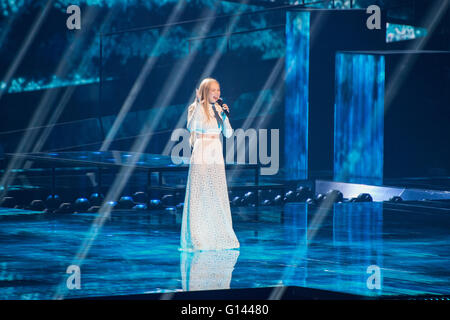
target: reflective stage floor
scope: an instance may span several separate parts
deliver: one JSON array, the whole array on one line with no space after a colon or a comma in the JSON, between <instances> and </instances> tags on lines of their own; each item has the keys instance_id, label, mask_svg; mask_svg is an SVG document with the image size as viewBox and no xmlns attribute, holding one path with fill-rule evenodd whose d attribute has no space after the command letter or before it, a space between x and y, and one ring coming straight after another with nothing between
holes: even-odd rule
<instances>
[{"instance_id":1,"label":"reflective stage floor","mask_svg":"<svg viewBox=\"0 0 450 320\"><path fill-rule=\"evenodd\" d=\"M179 241L181 222L181 211L113 211L103 224L92 224L99 213L55 215L0 208L0 299L54 299L202 290L297 286L361 295L370 298L378 298L406 295L414 296L427 294L450 295L450 211L446 204L441 211L422 208L416 203L353 203L347 202L320 209L304 203L290 203L277 207L232 207L233 224L241 245L239 250L206 251L193 253L179 251ZM72 274L66 273L68 267L75 264L80 266L80 289L68 289Z\"/></svg>"}]
</instances>

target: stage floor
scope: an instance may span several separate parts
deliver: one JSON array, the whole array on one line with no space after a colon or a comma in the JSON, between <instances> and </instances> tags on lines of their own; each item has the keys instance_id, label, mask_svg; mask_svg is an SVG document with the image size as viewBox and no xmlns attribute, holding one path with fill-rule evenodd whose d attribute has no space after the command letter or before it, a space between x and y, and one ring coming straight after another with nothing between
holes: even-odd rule
<instances>
[{"instance_id":1,"label":"stage floor","mask_svg":"<svg viewBox=\"0 0 450 320\"><path fill-rule=\"evenodd\" d=\"M318 209L304 203L291 203L281 207L232 207L234 228L241 244L240 250L207 251L192 253L179 251L181 212L163 210L157 211L113 211L103 225L91 229L97 213L88 213L61 215L48 215L36 212L26 214L3 208L0 220L0 299L43 299L88 297L202 290L290 286L300 286L361 295L372 298L388 297L400 295L450 294L450 214L446 213L427 212L426 208L409 210L407 206L375 202L371 203L339 203L330 208ZM65 270L76 261L80 266L81 289L68 290L66 282L70 275ZM380 289L373 286L379 279ZM377 266L380 278L375 279ZM84 260L78 259L86 253Z\"/></svg>"}]
</instances>

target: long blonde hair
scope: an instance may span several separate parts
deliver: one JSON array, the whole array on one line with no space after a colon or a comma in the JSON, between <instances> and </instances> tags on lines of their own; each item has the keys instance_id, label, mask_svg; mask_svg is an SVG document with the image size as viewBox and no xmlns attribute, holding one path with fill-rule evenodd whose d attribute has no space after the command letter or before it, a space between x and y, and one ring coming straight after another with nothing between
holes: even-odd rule
<instances>
[{"instance_id":1,"label":"long blonde hair","mask_svg":"<svg viewBox=\"0 0 450 320\"><path fill-rule=\"evenodd\" d=\"M204 113L206 116L207 121L210 121L212 118L209 111L209 107L208 94L211 86L214 82L218 84L219 86L219 82L215 79L211 78L206 78L201 81L199 88L200 96L201 96L200 101L204 101L202 105Z\"/></svg>"},{"instance_id":2,"label":"long blonde hair","mask_svg":"<svg viewBox=\"0 0 450 320\"><path fill-rule=\"evenodd\" d=\"M212 83L216 82L219 86L219 82L216 79L212 78L206 78L201 81L201 82L198 90L200 94L200 104L203 100L202 107L204 112L203 112L205 116L207 121L211 121L212 120L212 116L210 115L209 108L208 94ZM195 104L195 102L189 107L188 112L188 120L192 115L194 110ZM190 143L192 147L194 143L195 138L194 140L195 135L191 133L190 139Z\"/></svg>"}]
</instances>

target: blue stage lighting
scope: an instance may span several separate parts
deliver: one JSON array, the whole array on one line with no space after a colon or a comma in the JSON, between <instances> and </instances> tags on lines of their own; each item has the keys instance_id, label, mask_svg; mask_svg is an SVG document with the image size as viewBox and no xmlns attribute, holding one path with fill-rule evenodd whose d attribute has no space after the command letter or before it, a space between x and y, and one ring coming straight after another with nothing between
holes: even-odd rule
<instances>
[{"instance_id":1,"label":"blue stage lighting","mask_svg":"<svg viewBox=\"0 0 450 320\"><path fill-rule=\"evenodd\" d=\"M358 196L355 200L355 202L372 202L373 200L370 194L366 193L362 193L358 195Z\"/></svg>"},{"instance_id":2,"label":"blue stage lighting","mask_svg":"<svg viewBox=\"0 0 450 320\"><path fill-rule=\"evenodd\" d=\"M147 193L143 192L136 192L133 194L133 198L134 202L141 204L146 203L147 203L148 197Z\"/></svg>"},{"instance_id":3,"label":"blue stage lighting","mask_svg":"<svg viewBox=\"0 0 450 320\"><path fill-rule=\"evenodd\" d=\"M148 209L146 204L142 203L140 203L136 204L133 208L135 210L146 210Z\"/></svg>"},{"instance_id":4,"label":"blue stage lighting","mask_svg":"<svg viewBox=\"0 0 450 320\"><path fill-rule=\"evenodd\" d=\"M164 195L161 199L161 204L166 207L171 207L176 205L176 200L174 196L174 195L169 194L171 195Z\"/></svg>"},{"instance_id":5,"label":"blue stage lighting","mask_svg":"<svg viewBox=\"0 0 450 320\"><path fill-rule=\"evenodd\" d=\"M384 99L385 77L385 59L383 55L360 54L350 53L337 53L336 58L336 78L334 142L334 177L335 181L371 184L380 184L383 176L384 124Z\"/></svg>"},{"instance_id":6,"label":"blue stage lighting","mask_svg":"<svg viewBox=\"0 0 450 320\"><path fill-rule=\"evenodd\" d=\"M310 12L287 12L286 19L286 42L285 67L286 71L285 90L285 114L284 118L285 124L285 147L284 145L285 155L284 168L289 179L298 180L307 178L308 158L308 113L309 107L308 103L309 95L309 62L310 40Z\"/></svg>"},{"instance_id":7,"label":"blue stage lighting","mask_svg":"<svg viewBox=\"0 0 450 320\"><path fill-rule=\"evenodd\" d=\"M162 207L161 202L159 199L153 199L149 201L149 208L152 209L160 209Z\"/></svg>"},{"instance_id":8,"label":"blue stage lighting","mask_svg":"<svg viewBox=\"0 0 450 320\"><path fill-rule=\"evenodd\" d=\"M87 212L90 207L90 203L89 203L88 199L84 198L77 198L74 204L74 208L75 212L79 213L82 212Z\"/></svg>"},{"instance_id":9,"label":"blue stage lighting","mask_svg":"<svg viewBox=\"0 0 450 320\"><path fill-rule=\"evenodd\" d=\"M30 204L29 209L35 211L44 211L46 207L44 203L44 201L40 200L33 200Z\"/></svg>"},{"instance_id":10,"label":"blue stage lighting","mask_svg":"<svg viewBox=\"0 0 450 320\"><path fill-rule=\"evenodd\" d=\"M90 203L94 206L101 206L103 202L104 198L105 197L101 194L97 193L93 193L90 197Z\"/></svg>"},{"instance_id":11,"label":"blue stage lighting","mask_svg":"<svg viewBox=\"0 0 450 320\"><path fill-rule=\"evenodd\" d=\"M342 202L343 200L343 193L338 190L329 190L325 196L326 199L331 201L334 202Z\"/></svg>"},{"instance_id":12,"label":"blue stage lighting","mask_svg":"<svg viewBox=\"0 0 450 320\"><path fill-rule=\"evenodd\" d=\"M45 202L46 206L49 210L54 210L58 208L62 202L62 201L59 196L60 195L49 195L46 200Z\"/></svg>"},{"instance_id":13,"label":"blue stage lighting","mask_svg":"<svg viewBox=\"0 0 450 320\"><path fill-rule=\"evenodd\" d=\"M66 214L73 213L74 211L73 205L70 203L61 203L61 204L58 209L55 210L55 213L62 214Z\"/></svg>"},{"instance_id":14,"label":"blue stage lighting","mask_svg":"<svg viewBox=\"0 0 450 320\"><path fill-rule=\"evenodd\" d=\"M2 199L0 203L0 207L13 208L17 205L16 201L14 197L6 197Z\"/></svg>"},{"instance_id":15,"label":"blue stage lighting","mask_svg":"<svg viewBox=\"0 0 450 320\"><path fill-rule=\"evenodd\" d=\"M118 202L117 207L115 208L120 209L130 209L134 207L135 205L134 201L133 201L132 197L128 196L122 196Z\"/></svg>"},{"instance_id":16,"label":"blue stage lighting","mask_svg":"<svg viewBox=\"0 0 450 320\"><path fill-rule=\"evenodd\" d=\"M312 198L313 196L312 192L311 192L310 188L303 186L301 186L297 188L295 198L296 196L296 201L300 201L303 202L307 200L308 198Z\"/></svg>"}]
</instances>

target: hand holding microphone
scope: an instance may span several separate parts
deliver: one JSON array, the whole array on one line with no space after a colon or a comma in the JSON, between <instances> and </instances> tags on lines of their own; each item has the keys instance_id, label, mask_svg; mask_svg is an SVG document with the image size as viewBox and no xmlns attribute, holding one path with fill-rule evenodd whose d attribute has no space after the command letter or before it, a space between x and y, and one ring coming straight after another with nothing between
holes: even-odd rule
<instances>
[{"instance_id":1,"label":"hand holding microphone","mask_svg":"<svg viewBox=\"0 0 450 320\"><path fill-rule=\"evenodd\" d=\"M222 99L220 97L216 102L220 105L222 109L229 118L229 107L225 104L224 103Z\"/></svg>"}]
</instances>

